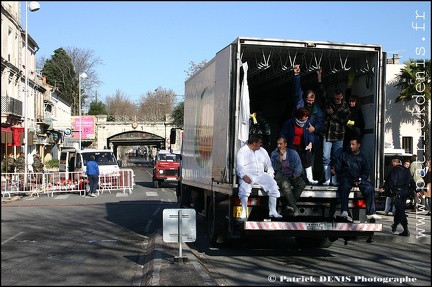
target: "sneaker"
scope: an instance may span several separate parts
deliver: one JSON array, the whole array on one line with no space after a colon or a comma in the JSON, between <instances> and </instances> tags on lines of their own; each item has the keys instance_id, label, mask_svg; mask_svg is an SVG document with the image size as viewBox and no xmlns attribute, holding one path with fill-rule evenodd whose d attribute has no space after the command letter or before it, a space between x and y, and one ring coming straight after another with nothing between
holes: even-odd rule
<instances>
[{"instance_id":1,"label":"sneaker","mask_svg":"<svg viewBox=\"0 0 432 287\"><path fill-rule=\"evenodd\" d=\"M378 220L382 219L382 217L376 214L371 214L373 215L367 215L367 219L373 219Z\"/></svg>"},{"instance_id":2,"label":"sneaker","mask_svg":"<svg viewBox=\"0 0 432 287\"><path fill-rule=\"evenodd\" d=\"M341 214L341 217L343 217L347 218L348 216L348 212L347 211L343 211Z\"/></svg>"},{"instance_id":3,"label":"sneaker","mask_svg":"<svg viewBox=\"0 0 432 287\"><path fill-rule=\"evenodd\" d=\"M399 232L399 236L403 236L408 237L410 236L410 232L408 231L404 231L400 233Z\"/></svg>"},{"instance_id":4,"label":"sneaker","mask_svg":"<svg viewBox=\"0 0 432 287\"><path fill-rule=\"evenodd\" d=\"M96 194L94 193L90 193L89 196L92 197L96 197Z\"/></svg>"}]
</instances>

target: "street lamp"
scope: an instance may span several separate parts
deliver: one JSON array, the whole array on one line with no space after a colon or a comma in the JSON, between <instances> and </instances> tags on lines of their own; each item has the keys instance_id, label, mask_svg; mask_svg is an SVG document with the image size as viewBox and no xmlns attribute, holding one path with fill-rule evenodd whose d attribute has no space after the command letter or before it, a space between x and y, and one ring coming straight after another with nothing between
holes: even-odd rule
<instances>
[{"instance_id":1,"label":"street lamp","mask_svg":"<svg viewBox=\"0 0 432 287\"><path fill-rule=\"evenodd\" d=\"M28 97L29 75L28 50L28 9L32 12L38 11L40 8L40 4L35 1L31 1L29 4L26 0L25 26L25 84L24 109L24 118L25 128L24 132L25 136L24 144L25 166L24 185L28 184L27 183L28 169Z\"/></svg>"},{"instance_id":2,"label":"street lamp","mask_svg":"<svg viewBox=\"0 0 432 287\"><path fill-rule=\"evenodd\" d=\"M78 78L79 88L79 149L82 149L82 143L81 145L82 137L82 127L81 110L81 78L83 79L87 78L87 74L85 73L81 73Z\"/></svg>"}]
</instances>

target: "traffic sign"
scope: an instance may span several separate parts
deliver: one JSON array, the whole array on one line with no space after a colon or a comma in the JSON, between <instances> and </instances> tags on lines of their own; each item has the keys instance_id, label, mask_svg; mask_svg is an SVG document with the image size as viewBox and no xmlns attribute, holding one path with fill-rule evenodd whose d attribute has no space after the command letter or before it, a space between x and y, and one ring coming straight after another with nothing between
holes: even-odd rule
<instances>
[{"instance_id":1,"label":"traffic sign","mask_svg":"<svg viewBox=\"0 0 432 287\"><path fill-rule=\"evenodd\" d=\"M196 239L196 211L193 209L163 209L163 242L194 242Z\"/></svg>"}]
</instances>

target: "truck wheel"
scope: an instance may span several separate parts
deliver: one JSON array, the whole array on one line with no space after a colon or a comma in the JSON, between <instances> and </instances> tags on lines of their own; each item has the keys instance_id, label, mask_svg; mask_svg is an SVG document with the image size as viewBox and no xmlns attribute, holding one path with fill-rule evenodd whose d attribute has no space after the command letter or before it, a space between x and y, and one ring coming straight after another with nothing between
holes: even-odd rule
<instances>
[{"instance_id":1,"label":"truck wheel","mask_svg":"<svg viewBox=\"0 0 432 287\"><path fill-rule=\"evenodd\" d=\"M159 188L160 186L160 185L159 181L155 180L153 180L153 187L155 188Z\"/></svg>"},{"instance_id":2,"label":"truck wheel","mask_svg":"<svg viewBox=\"0 0 432 287\"><path fill-rule=\"evenodd\" d=\"M332 241L327 237L318 238L310 237L295 237L298 247L305 249L308 248L328 248L332 245Z\"/></svg>"},{"instance_id":3,"label":"truck wheel","mask_svg":"<svg viewBox=\"0 0 432 287\"><path fill-rule=\"evenodd\" d=\"M213 247L217 247L222 246L225 242L225 235L224 228L226 229L225 225L223 220L221 220L222 216L221 217L222 211L220 207L219 209L217 203L216 206L216 211L214 215L213 212L213 203L211 203L209 207L209 208L207 216L208 232L208 236L210 241L210 243Z\"/></svg>"}]
</instances>

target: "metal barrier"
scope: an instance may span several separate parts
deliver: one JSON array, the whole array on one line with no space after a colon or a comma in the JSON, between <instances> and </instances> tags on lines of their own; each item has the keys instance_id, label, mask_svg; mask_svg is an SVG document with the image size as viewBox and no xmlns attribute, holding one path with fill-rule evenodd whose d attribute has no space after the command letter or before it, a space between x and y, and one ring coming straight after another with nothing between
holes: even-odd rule
<instances>
[{"instance_id":1,"label":"metal barrier","mask_svg":"<svg viewBox=\"0 0 432 287\"><path fill-rule=\"evenodd\" d=\"M46 194L49 196L54 196L54 193L72 193L77 192L85 196L89 189L88 178L80 172L48 172L43 173L28 172L26 182L24 179L26 173L2 173L1 178L1 192L3 197L13 194L25 194L39 197L40 194ZM98 195L106 191L111 192L113 190L122 190L125 194L127 190L131 194L135 184L134 179L134 173L132 169L121 169L118 173L100 174L99 179L99 183L97 191Z\"/></svg>"}]
</instances>

